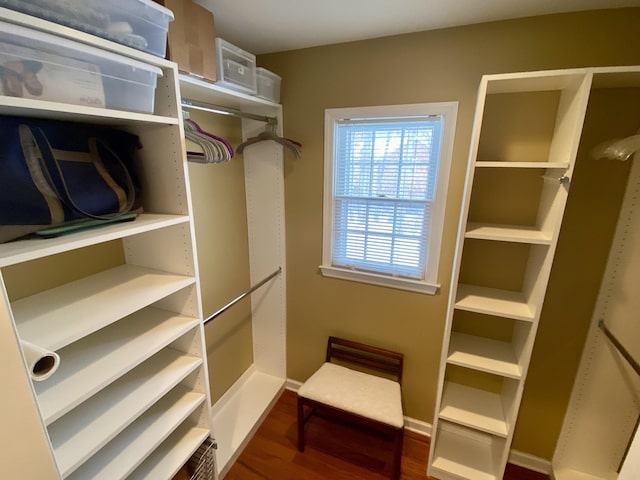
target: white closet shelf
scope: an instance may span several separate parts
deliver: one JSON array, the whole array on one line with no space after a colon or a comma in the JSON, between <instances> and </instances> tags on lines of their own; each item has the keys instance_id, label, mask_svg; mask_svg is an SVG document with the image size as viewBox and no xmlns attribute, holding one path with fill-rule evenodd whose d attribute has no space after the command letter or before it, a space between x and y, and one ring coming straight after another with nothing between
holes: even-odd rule
<instances>
[{"instance_id":1,"label":"white closet shelf","mask_svg":"<svg viewBox=\"0 0 640 480\"><path fill-rule=\"evenodd\" d=\"M137 420L108 444L97 454L67 478L71 480L84 480L90 478L94 480L121 480L127 477L135 469L181 424L205 401L205 395L177 388L169 393Z\"/></svg>"},{"instance_id":2,"label":"white closet shelf","mask_svg":"<svg viewBox=\"0 0 640 480\"><path fill-rule=\"evenodd\" d=\"M550 245L552 241L551 234L534 227L515 225L504 225L475 222L469 222L466 227L465 238L500 241L534 244Z\"/></svg>"},{"instance_id":3,"label":"white closet shelf","mask_svg":"<svg viewBox=\"0 0 640 480\"><path fill-rule=\"evenodd\" d=\"M116 323L64 348L60 352L60 368L48 379L34 384L42 415L47 425L53 422L178 338L198 326L200 319L182 316L164 310L148 307L122 320L128 328L122 328L122 323Z\"/></svg>"},{"instance_id":4,"label":"white closet shelf","mask_svg":"<svg viewBox=\"0 0 640 480\"><path fill-rule=\"evenodd\" d=\"M98 228L50 239L36 239L22 240L6 243L0 245L0 267L4 267L73 250L155 230L189 222L189 217L185 215L151 214L141 214L133 221L113 224Z\"/></svg>"},{"instance_id":5,"label":"white closet shelf","mask_svg":"<svg viewBox=\"0 0 640 480\"><path fill-rule=\"evenodd\" d=\"M216 84L194 76L184 74L180 74L179 79L181 96L186 99L209 103L221 106L249 112L254 112L256 108L278 109L280 105L264 99L222 87Z\"/></svg>"},{"instance_id":6,"label":"white closet shelf","mask_svg":"<svg viewBox=\"0 0 640 480\"><path fill-rule=\"evenodd\" d=\"M184 459L189 459L209 435L209 431L203 428L183 424L176 429L128 478L128 480L147 480L170 479L177 473L184 463Z\"/></svg>"},{"instance_id":7,"label":"white closet shelf","mask_svg":"<svg viewBox=\"0 0 640 480\"><path fill-rule=\"evenodd\" d=\"M435 447L432 466L434 470L431 474L439 478L458 478L462 480L470 479L477 480L498 480L493 462L492 441L487 435L462 432L458 433L455 429L442 427L439 433L438 441Z\"/></svg>"},{"instance_id":8,"label":"white closet shelf","mask_svg":"<svg viewBox=\"0 0 640 480\"><path fill-rule=\"evenodd\" d=\"M117 126L127 123L139 123L149 125L175 125L179 122L177 118L125 111L121 110L107 109L47 101L12 97L0 96L0 114L4 115L51 119L55 120L74 121Z\"/></svg>"},{"instance_id":9,"label":"white closet shelf","mask_svg":"<svg viewBox=\"0 0 640 480\"><path fill-rule=\"evenodd\" d=\"M563 162L518 162L496 161L475 161L475 168L529 168L552 169L565 169L569 168L569 163Z\"/></svg>"},{"instance_id":10,"label":"white closet shelf","mask_svg":"<svg viewBox=\"0 0 640 480\"><path fill-rule=\"evenodd\" d=\"M529 72L523 72L491 75L491 79L487 84L487 93L491 94L548 91L565 89L573 83L582 79L587 72L587 69L574 69L570 72L564 70Z\"/></svg>"},{"instance_id":11,"label":"white closet shelf","mask_svg":"<svg viewBox=\"0 0 640 480\"><path fill-rule=\"evenodd\" d=\"M618 474L614 472L604 475L596 475L587 473L577 470L570 468L565 468L563 467L556 470L554 467L553 474L553 478L556 480L615 480L618 478Z\"/></svg>"},{"instance_id":12,"label":"white closet shelf","mask_svg":"<svg viewBox=\"0 0 640 480\"><path fill-rule=\"evenodd\" d=\"M115 382L51 425L48 431L62 477L66 477L76 469L174 387L202 364L202 359L188 356L171 349L163 349L144 363Z\"/></svg>"},{"instance_id":13,"label":"white closet shelf","mask_svg":"<svg viewBox=\"0 0 640 480\"><path fill-rule=\"evenodd\" d=\"M128 315L161 299L195 283L195 278L131 265L122 265L115 268L24 298L12 303L12 307L18 333L21 339L29 341L44 348L56 350L117 321Z\"/></svg>"},{"instance_id":14,"label":"white closet shelf","mask_svg":"<svg viewBox=\"0 0 640 480\"><path fill-rule=\"evenodd\" d=\"M534 313L528 304L523 293L506 290L497 289L464 284L458 284L455 307L457 309L527 321L534 321Z\"/></svg>"},{"instance_id":15,"label":"white closet shelf","mask_svg":"<svg viewBox=\"0 0 640 480\"><path fill-rule=\"evenodd\" d=\"M456 365L519 380L523 372L518 364L511 344L487 338L452 332L449 347L447 362Z\"/></svg>"},{"instance_id":16,"label":"white closet shelf","mask_svg":"<svg viewBox=\"0 0 640 480\"><path fill-rule=\"evenodd\" d=\"M508 434L502 403L502 397L498 394L446 381L440 411L440 418L505 438Z\"/></svg>"},{"instance_id":17,"label":"white closet shelf","mask_svg":"<svg viewBox=\"0 0 640 480\"><path fill-rule=\"evenodd\" d=\"M235 455L239 455L244 444L257 429L268 412L279 396L284 386L284 379L256 371L252 367L242 376L212 408L213 428L218 442L217 459L218 472L223 472L230 466Z\"/></svg>"}]
</instances>

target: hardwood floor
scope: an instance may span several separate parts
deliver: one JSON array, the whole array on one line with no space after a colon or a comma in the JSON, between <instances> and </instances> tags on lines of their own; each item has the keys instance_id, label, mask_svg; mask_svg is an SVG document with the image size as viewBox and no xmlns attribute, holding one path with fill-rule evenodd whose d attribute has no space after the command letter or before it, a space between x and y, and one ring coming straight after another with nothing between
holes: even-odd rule
<instances>
[{"instance_id":1,"label":"hardwood floor","mask_svg":"<svg viewBox=\"0 0 640 480\"><path fill-rule=\"evenodd\" d=\"M237 461L224 479L234 480L389 480L391 472L392 441L372 432L367 432L319 417L312 418L306 425L307 439L304 454L297 451L296 397L294 392L285 391ZM425 480L429 441L427 437L407 431L405 435L402 463L402 480ZM549 480L548 476L510 465L505 474L504 480Z\"/></svg>"}]
</instances>

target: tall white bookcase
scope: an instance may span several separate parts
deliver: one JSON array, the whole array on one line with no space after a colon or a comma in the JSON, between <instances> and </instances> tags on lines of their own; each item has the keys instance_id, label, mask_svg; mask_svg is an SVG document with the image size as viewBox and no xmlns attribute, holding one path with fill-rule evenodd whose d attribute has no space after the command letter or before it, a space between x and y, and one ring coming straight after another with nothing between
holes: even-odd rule
<instances>
[{"instance_id":1,"label":"tall white bookcase","mask_svg":"<svg viewBox=\"0 0 640 480\"><path fill-rule=\"evenodd\" d=\"M480 84L452 280L442 353L437 397L427 474L442 480L497 480L503 477L560 230L591 88L636 87L640 85L640 67L611 67L504 74L484 76Z\"/></svg>"},{"instance_id":2,"label":"tall white bookcase","mask_svg":"<svg viewBox=\"0 0 640 480\"><path fill-rule=\"evenodd\" d=\"M144 147L140 155L140 172L145 212L133 221L47 240L24 240L0 245L1 302L0 311L0 356L7 367L2 370L8 399L2 410L2 478L48 479L170 479L211 433L210 400L190 193L184 150L177 67L173 63L86 34L1 8L2 19L108 50L159 67L162 71L155 94L155 113L143 114L19 98L0 97L0 114L59 119L118 126L138 135ZM125 261L121 265L17 300L7 294L5 269L61 253L73 256L80 249L115 241L121 243ZM20 341L28 341L60 353L60 368L46 381L32 382L23 363Z\"/></svg>"}]
</instances>

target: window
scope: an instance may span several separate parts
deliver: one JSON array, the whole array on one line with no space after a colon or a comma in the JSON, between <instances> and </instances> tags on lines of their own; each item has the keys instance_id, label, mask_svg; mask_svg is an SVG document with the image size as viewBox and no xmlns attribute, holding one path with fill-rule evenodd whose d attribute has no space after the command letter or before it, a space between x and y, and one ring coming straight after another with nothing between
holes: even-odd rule
<instances>
[{"instance_id":1,"label":"window","mask_svg":"<svg viewBox=\"0 0 640 480\"><path fill-rule=\"evenodd\" d=\"M320 267L323 275L433 294L438 288L437 273L445 203L457 111L457 102L335 109L325 110L325 177L323 263Z\"/></svg>"}]
</instances>

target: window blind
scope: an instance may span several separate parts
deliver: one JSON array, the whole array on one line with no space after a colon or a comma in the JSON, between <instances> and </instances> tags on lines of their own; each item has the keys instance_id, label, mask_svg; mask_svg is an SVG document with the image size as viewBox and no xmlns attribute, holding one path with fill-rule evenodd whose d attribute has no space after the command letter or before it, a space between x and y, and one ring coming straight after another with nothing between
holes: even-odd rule
<instances>
[{"instance_id":1,"label":"window blind","mask_svg":"<svg viewBox=\"0 0 640 480\"><path fill-rule=\"evenodd\" d=\"M333 247L333 265L341 267L418 279L424 279L429 242L432 206L436 187L442 130L442 115L433 115L426 117L418 117L386 119L340 120L335 124Z\"/></svg>"}]
</instances>

